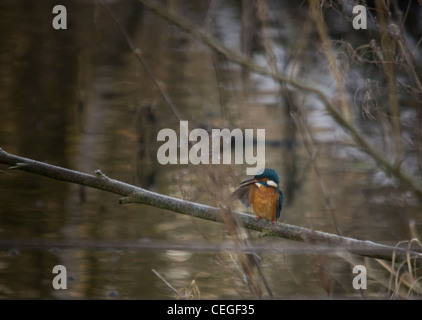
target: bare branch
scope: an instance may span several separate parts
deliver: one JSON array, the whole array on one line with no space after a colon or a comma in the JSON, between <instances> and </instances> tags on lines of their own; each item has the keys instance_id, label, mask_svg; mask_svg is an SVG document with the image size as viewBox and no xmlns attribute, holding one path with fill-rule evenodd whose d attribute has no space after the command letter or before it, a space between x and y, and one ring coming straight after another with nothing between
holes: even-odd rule
<instances>
[{"instance_id":1,"label":"bare branch","mask_svg":"<svg viewBox=\"0 0 422 320\"><path fill-rule=\"evenodd\" d=\"M60 167L10 154L0 148L0 162L18 169L54 179L78 184L114 193L124 197L119 200L121 204L133 202L152 206L195 217L222 223L219 212L228 208L221 209L175 198L153 192L116 180L109 178L97 170L96 176ZM283 223L273 223L263 219L257 220L255 216L233 211L234 218L238 220L243 227L249 229L261 232L268 236L273 236L318 245L340 247L353 254L392 261L393 257L398 262L406 261L410 258L415 258L417 264L422 266L422 254L409 249L389 246L369 241L363 241L348 237L341 236Z\"/></svg>"}]
</instances>

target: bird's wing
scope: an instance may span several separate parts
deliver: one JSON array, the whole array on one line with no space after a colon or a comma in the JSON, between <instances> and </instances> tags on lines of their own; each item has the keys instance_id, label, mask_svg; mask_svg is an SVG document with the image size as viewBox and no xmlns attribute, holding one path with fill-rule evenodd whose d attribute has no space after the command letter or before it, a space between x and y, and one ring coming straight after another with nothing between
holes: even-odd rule
<instances>
[{"instance_id":1,"label":"bird's wing","mask_svg":"<svg viewBox=\"0 0 422 320\"><path fill-rule=\"evenodd\" d=\"M237 199L241 201L244 206L248 207L251 205L250 198L250 193L252 190L254 186L254 184L250 183L251 184L247 184L240 187L230 195L232 199Z\"/></svg>"}]
</instances>

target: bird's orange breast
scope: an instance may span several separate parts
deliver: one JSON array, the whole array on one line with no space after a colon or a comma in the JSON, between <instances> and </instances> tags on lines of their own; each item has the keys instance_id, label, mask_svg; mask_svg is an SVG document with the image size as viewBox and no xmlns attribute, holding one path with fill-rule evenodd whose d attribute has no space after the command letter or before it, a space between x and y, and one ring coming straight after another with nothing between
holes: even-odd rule
<instances>
[{"instance_id":1,"label":"bird's orange breast","mask_svg":"<svg viewBox=\"0 0 422 320\"><path fill-rule=\"evenodd\" d=\"M263 186L257 187L256 185L250 194L250 201L253 205L253 211L257 216L268 220L275 221L277 212L278 195L273 187L267 187Z\"/></svg>"}]
</instances>

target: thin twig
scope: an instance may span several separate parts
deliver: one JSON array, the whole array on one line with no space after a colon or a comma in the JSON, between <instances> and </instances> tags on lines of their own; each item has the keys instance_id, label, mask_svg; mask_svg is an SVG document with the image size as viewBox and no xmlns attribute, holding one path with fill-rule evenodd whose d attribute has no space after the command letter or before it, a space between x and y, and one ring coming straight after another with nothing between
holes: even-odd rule
<instances>
[{"instance_id":1,"label":"thin twig","mask_svg":"<svg viewBox=\"0 0 422 320\"><path fill-rule=\"evenodd\" d=\"M102 5L106 8L113 20L116 24L120 31L123 35L128 45L132 51L136 56L137 60L139 61L150 78L159 91L163 99L172 111L176 117L179 121L183 119L183 117L163 86L160 82L155 76L144 59L143 54L141 48L135 46L133 42L120 22L114 13L108 5L103 0L99 0Z\"/></svg>"},{"instance_id":2,"label":"thin twig","mask_svg":"<svg viewBox=\"0 0 422 320\"><path fill-rule=\"evenodd\" d=\"M175 294L181 298L182 298L182 297L176 289L163 277L155 270L153 269L151 269L152 272L158 276L156 277L158 277L172 290Z\"/></svg>"}]
</instances>

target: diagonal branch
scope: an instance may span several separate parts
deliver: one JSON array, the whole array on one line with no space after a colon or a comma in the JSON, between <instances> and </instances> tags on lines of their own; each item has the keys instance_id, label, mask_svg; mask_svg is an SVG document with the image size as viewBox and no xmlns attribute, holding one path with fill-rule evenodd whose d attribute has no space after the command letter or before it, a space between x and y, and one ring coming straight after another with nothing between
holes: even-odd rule
<instances>
[{"instance_id":1,"label":"diagonal branch","mask_svg":"<svg viewBox=\"0 0 422 320\"><path fill-rule=\"evenodd\" d=\"M129 203L140 203L199 218L222 223L219 213L221 209L175 198L153 192L107 177L98 170L92 175L10 154L0 148L0 163L8 165L13 169L17 169L51 178L57 180L78 184L102 190L124 196L118 201L122 204ZM283 223L274 223L262 219L257 220L255 216L239 212L233 212L234 216L244 228L262 232L266 235L319 245L340 247L349 252L357 255L387 260L405 261L409 258L416 258L416 264L422 266L422 253L411 251L407 249L389 246L369 241L364 241Z\"/></svg>"}]
</instances>

